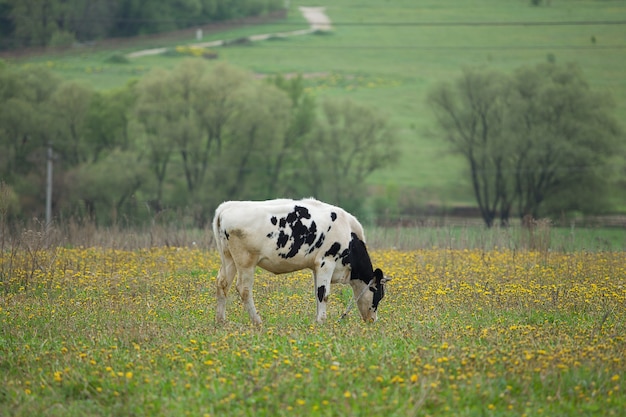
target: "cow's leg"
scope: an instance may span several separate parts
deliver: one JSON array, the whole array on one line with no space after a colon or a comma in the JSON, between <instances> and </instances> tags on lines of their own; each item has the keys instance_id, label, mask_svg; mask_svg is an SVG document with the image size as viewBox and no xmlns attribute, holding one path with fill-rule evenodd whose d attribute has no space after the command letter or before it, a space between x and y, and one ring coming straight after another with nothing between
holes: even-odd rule
<instances>
[{"instance_id":1,"label":"cow's leg","mask_svg":"<svg viewBox=\"0 0 626 417\"><path fill-rule=\"evenodd\" d=\"M332 275L332 271L325 268L318 268L314 273L316 292L317 310L316 321L319 323L325 322L327 315L326 311L327 309L327 303L330 293L330 284Z\"/></svg>"},{"instance_id":2,"label":"cow's leg","mask_svg":"<svg viewBox=\"0 0 626 417\"><path fill-rule=\"evenodd\" d=\"M254 279L254 267L247 267L238 269L237 289L241 298L244 308L248 313L252 322L256 325L260 325L262 321L255 308L252 291Z\"/></svg>"},{"instance_id":3,"label":"cow's leg","mask_svg":"<svg viewBox=\"0 0 626 417\"><path fill-rule=\"evenodd\" d=\"M222 257L222 261L216 281L216 296L217 300L216 315L216 321L222 324L225 320L225 310L228 292L233 282L237 270L234 261L227 251Z\"/></svg>"}]
</instances>

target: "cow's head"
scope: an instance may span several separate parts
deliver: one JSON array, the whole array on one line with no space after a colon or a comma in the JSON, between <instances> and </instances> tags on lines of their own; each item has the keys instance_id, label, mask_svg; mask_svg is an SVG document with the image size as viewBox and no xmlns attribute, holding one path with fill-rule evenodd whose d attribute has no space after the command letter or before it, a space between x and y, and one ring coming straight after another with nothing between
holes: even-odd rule
<instances>
[{"instance_id":1,"label":"cow's head","mask_svg":"<svg viewBox=\"0 0 626 417\"><path fill-rule=\"evenodd\" d=\"M362 318L366 321L377 321L377 311L380 302L383 298L385 294L385 284L391 279L384 275L381 269L373 270L372 264L364 242L353 233L349 248L351 269L351 278L350 283L353 288L354 296Z\"/></svg>"},{"instance_id":2,"label":"cow's head","mask_svg":"<svg viewBox=\"0 0 626 417\"><path fill-rule=\"evenodd\" d=\"M360 280L353 283L353 288L355 291L355 297L358 297L357 304L359 311L363 320L367 322L373 322L377 320L377 311L379 304L384 297L385 293L385 285L391 278L384 276L382 270L377 268L371 281L367 284Z\"/></svg>"}]
</instances>

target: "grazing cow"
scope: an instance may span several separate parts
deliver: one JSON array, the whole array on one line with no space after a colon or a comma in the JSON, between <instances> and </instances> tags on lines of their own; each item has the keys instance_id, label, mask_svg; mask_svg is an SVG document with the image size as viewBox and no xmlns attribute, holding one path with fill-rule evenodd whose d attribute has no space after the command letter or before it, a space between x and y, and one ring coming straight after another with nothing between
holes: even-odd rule
<instances>
[{"instance_id":1,"label":"grazing cow","mask_svg":"<svg viewBox=\"0 0 626 417\"><path fill-rule=\"evenodd\" d=\"M312 199L295 200L283 199L266 201L232 201L222 203L216 210L213 222L213 230L222 263L217 278L217 301L216 318L219 323L225 320L226 297L236 274L238 275L236 288L253 323L260 325L261 321L254 304L252 290L256 265L270 272L280 274L308 268L313 271L317 304L317 322L326 320L326 305L330 292L330 283L350 283L360 314L365 321L375 321L377 317L377 308L384 295L384 284L389 280L379 268L374 271L366 248L363 228L354 216L340 208Z\"/></svg>"}]
</instances>

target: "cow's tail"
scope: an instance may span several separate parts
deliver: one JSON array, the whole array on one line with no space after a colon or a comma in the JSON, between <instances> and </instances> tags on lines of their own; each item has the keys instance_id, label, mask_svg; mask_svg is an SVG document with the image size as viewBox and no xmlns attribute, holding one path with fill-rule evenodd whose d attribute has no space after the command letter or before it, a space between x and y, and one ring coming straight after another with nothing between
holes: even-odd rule
<instances>
[{"instance_id":1,"label":"cow's tail","mask_svg":"<svg viewBox=\"0 0 626 417\"><path fill-rule=\"evenodd\" d=\"M223 241L222 237L223 235L221 227L221 223L222 221L221 217L222 213L221 206L216 209L212 225L213 235L215 242L217 248L221 255L223 252Z\"/></svg>"}]
</instances>

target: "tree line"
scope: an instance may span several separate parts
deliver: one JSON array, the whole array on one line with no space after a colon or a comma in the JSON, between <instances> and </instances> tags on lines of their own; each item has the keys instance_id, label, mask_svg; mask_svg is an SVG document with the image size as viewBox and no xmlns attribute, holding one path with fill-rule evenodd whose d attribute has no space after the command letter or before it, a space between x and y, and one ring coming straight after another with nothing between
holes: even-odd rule
<instances>
[{"instance_id":1,"label":"tree line","mask_svg":"<svg viewBox=\"0 0 626 417\"><path fill-rule=\"evenodd\" d=\"M224 64L212 65L202 59L188 59L172 70L157 69L121 88L108 91L95 91L90 86L74 81L62 81L44 67L33 66L20 68L6 65L0 69L0 176L7 186L12 216L42 218L46 183L46 151L49 146L54 150L53 215L58 219L76 217L106 224L121 222L134 223L159 218L180 220L183 212L190 225L203 226L210 220L213 208L223 200L314 196L359 212L366 195L365 181L368 175L394 161L398 156L395 131L378 111L347 100L326 100L319 102L306 93L302 77L258 80L239 68Z\"/></svg>"},{"instance_id":2,"label":"tree line","mask_svg":"<svg viewBox=\"0 0 626 417\"><path fill-rule=\"evenodd\" d=\"M461 155L466 162L471 183L479 210L488 227L499 219L501 225L507 225L514 214L522 218L554 217L574 212L586 214L607 212L613 208L611 198L615 191L623 193L626 188L626 157L623 132L613 113L615 104L609 94L595 92L586 81L580 69L574 64L564 65L547 63L529 67L522 67L509 74L483 69L466 69L458 79L438 85L428 96L428 103L435 113L438 129L435 137L446 141L452 151Z\"/></svg>"},{"instance_id":3,"label":"tree line","mask_svg":"<svg viewBox=\"0 0 626 417\"><path fill-rule=\"evenodd\" d=\"M0 49L12 49L25 47L60 46L67 46L75 42L85 42L114 37L127 37L176 30L231 19L258 15L284 8L283 0L89 0L0 0Z\"/></svg>"},{"instance_id":4,"label":"tree line","mask_svg":"<svg viewBox=\"0 0 626 417\"><path fill-rule=\"evenodd\" d=\"M158 69L115 90L99 91L76 81L63 81L43 66L0 66L0 180L3 184L0 211L15 218L42 218L45 204L47 149L53 149L53 214L56 219L81 218L101 224L134 224L161 219L202 226L209 222L213 208L223 200L313 196L342 206L358 215L364 214L368 175L398 160L397 131L378 110L348 100L328 99L318 101L306 91L302 77L256 79L240 68L199 59L187 59L171 70ZM626 157L623 132L613 113L614 105L610 95L593 91L577 66L551 63L519 68L510 74L484 69L465 69L459 78L435 86L426 99L435 116L434 140L444 140L467 164L468 179L485 225L509 224L511 217L557 217L571 213L594 214L615 210L613 197L626 189Z\"/></svg>"}]
</instances>

